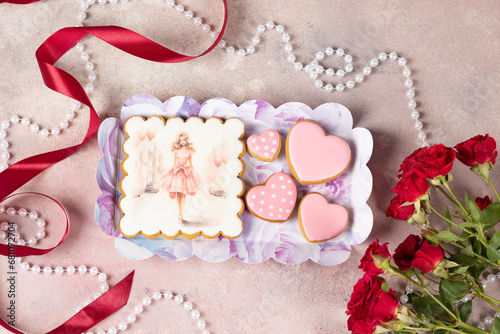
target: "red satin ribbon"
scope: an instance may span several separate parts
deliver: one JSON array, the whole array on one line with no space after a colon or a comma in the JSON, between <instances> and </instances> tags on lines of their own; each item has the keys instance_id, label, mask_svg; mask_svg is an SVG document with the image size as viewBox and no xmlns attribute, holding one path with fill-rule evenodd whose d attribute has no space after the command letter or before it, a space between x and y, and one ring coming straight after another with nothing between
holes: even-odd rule
<instances>
[{"instance_id":1,"label":"red satin ribbon","mask_svg":"<svg viewBox=\"0 0 500 334\"><path fill-rule=\"evenodd\" d=\"M14 164L0 174L0 202L9 197L13 192L49 167L66 158L72 154L98 133L99 118L85 91L78 81L68 73L54 66L57 61L79 41L88 35L92 35L129 54L151 61L166 63L174 63L187 61L205 55L216 47L222 37L225 30L227 19L227 7L226 0L222 0L224 7L224 20L220 35L209 49L198 56L187 56L171 50L139 34L125 28L116 26L106 26L71 28L65 28L58 31L48 38L36 51L36 56L44 82L48 88L74 99L90 107L90 118L88 128L84 138L79 144L69 147L29 157ZM49 333L83 333L125 305L129 297L133 276L133 272L123 280L63 324ZM25 246L17 246L16 256L42 255L51 251L62 243L66 237L69 226L68 218L66 214L66 230L62 238L56 246L48 249L35 249ZM40 0L0 0L0 3L27 4ZM0 318L0 325L13 333L23 333L9 326ZM4 245L0 245L0 255L8 256L8 248ZM42 195L52 200L64 210L61 204L48 196Z\"/></svg>"}]
</instances>

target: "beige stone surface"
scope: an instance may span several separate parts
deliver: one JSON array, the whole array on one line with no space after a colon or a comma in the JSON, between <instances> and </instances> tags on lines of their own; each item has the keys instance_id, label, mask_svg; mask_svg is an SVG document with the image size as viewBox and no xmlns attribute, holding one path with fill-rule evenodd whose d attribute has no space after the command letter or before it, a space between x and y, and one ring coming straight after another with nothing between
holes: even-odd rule
<instances>
[{"instance_id":1,"label":"beige stone surface","mask_svg":"<svg viewBox=\"0 0 500 334\"><path fill-rule=\"evenodd\" d=\"M100 231L94 221L94 203L100 192L95 181L95 169L101 156L96 137L71 157L51 168L26 185L23 190L42 192L59 199L69 212L71 226L67 240L56 251L40 258L29 259L33 264L54 265L94 264L109 275L111 283L115 283L135 268L136 274L131 300L134 305L146 294L158 289L168 289L186 295L202 313L211 333L347 333L345 308L354 284L361 275L357 267L366 246L375 238L389 242L391 250L415 228L384 217L400 161L417 147L416 132L410 119L400 67L393 62L383 62L361 85L340 94L317 90L304 72L297 73L286 61L283 45L274 31L264 34L255 54L242 58L227 55L218 49L204 57L183 64L158 64L134 58L90 36L84 41L99 76L91 99L101 119L118 115L123 102L133 95L146 93L164 100L176 95L190 96L200 103L212 97L225 97L238 104L253 99L265 100L276 106L289 101L303 102L314 108L325 102L340 102L352 111L355 125L368 128L374 136L374 153L369 165L374 177L374 190L369 202L375 217L373 232L365 244L354 247L350 259L337 267L324 267L311 262L293 266L280 264L272 260L260 265L248 265L232 259L220 264L207 264L195 258L182 262L169 262L157 257L138 262L123 259L115 250L112 240ZM326 0L304 1L229 0L228 26L224 37L228 43L242 47L249 44L258 24L271 20L284 25L291 37L298 61L309 61L314 53L329 46L343 48L353 56L357 71L381 51L394 51L407 59L415 84L416 98L429 141L451 146L474 135L487 133L500 139L498 115L500 28L500 5L495 1L340 1ZM69 105L67 98L48 90L43 84L34 54L38 46L52 33L77 21L78 4L74 1L48 0L25 6L0 4L0 121L14 114L26 116L42 126L51 126L63 118ZM98 289L97 280L87 276L66 278L21 273L18 280L17 321L19 328L33 334L48 331L71 316L75 308ZM128 4L93 6L89 11L88 25L117 24L137 31L172 49L190 54L198 54L210 44L208 36L159 1L130 0ZM10 129L12 161L79 142L87 124L88 114L82 110L68 129L56 138L44 139L19 126ZM171 302L157 307L150 307L130 329L129 333L199 333L189 315ZM217 28L221 26L222 5L216 0L183 0L182 4ZM86 73L75 49L71 50L56 64L83 81ZM43 203L27 199L22 204L38 209L48 216L50 236L39 246L47 247L57 239L57 224ZM132 304L103 322L101 328L117 325L132 309ZM6 292L2 282L0 290L0 317L5 318ZM0 258L0 280L4 283L6 262ZM468 182L459 188L474 192L472 179L467 177ZM466 167L457 167L456 176L468 175ZM479 195L487 194L489 190L481 186ZM340 65L332 59L325 64Z\"/></svg>"}]
</instances>

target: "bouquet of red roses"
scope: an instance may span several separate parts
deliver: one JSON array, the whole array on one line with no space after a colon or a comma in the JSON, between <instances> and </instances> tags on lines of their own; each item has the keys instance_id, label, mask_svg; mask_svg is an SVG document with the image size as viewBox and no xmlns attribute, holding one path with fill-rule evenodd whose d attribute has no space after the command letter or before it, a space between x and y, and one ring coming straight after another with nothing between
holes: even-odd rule
<instances>
[{"instance_id":1,"label":"bouquet of red roses","mask_svg":"<svg viewBox=\"0 0 500 334\"><path fill-rule=\"evenodd\" d=\"M489 271L500 269L500 231L494 230L500 219L500 196L489 176L497 158L496 143L492 137L478 135L450 149L441 144L418 149L404 160L400 168L399 181L392 191L396 194L387 210L387 216L417 225L420 230L420 235L411 234L390 254L387 243L380 245L378 240L372 243L361 260L360 268L365 274L356 284L347 307L348 329L354 333L370 334L375 333L409 333L430 332L438 334L455 333L500 334L500 302L485 291L489 282L500 280L500 273L495 275ZM488 196L475 198L466 194L460 197L451 189L453 163L458 159L490 186L496 197L496 201L492 201ZM480 299L492 306L491 315L486 316L481 323L474 325L467 323L475 299ZM399 295L390 287L382 276L402 278L408 282L404 293ZM444 195L449 204L445 210L438 210L430 195ZM431 223L430 216L437 216L439 221ZM437 225L444 226L440 230Z\"/></svg>"}]
</instances>

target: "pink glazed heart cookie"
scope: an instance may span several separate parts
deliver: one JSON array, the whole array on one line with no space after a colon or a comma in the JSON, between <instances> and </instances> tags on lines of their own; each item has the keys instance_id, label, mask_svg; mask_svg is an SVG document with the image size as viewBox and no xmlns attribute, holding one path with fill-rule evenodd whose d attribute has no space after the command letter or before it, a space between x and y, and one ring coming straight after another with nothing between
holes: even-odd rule
<instances>
[{"instance_id":1,"label":"pink glazed heart cookie","mask_svg":"<svg viewBox=\"0 0 500 334\"><path fill-rule=\"evenodd\" d=\"M341 233L346 228L349 218L347 210L343 206L336 204L332 204L327 201L325 197L318 193L308 193L302 200L299 206L298 220L300 228L306 240L312 243L318 243L326 241L335 237Z\"/></svg>"},{"instance_id":2,"label":"pink glazed heart cookie","mask_svg":"<svg viewBox=\"0 0 500 334\"><path fill-rule=\"evenodd\" d=\"M326 134L321 126L314 121L304 120L295 124L289 131L286 141L286 153L289 166L295 178L302 184L314 184L325 183L339 176L346 170L350 163L351 159L351 151L349 146L346 141L338 136Z\"/></svg>"},{"instance_id":3,"label":"pink glazed heart cookie","mask_svg":"<svg viewBox=\"0 0 500 334\"><path fill-rule=\"evenodd\" d=\"M274 161L279 154L281 149L281 137L277 131L272 129L264 131L261 135L254 135L250 136L247 140L247 145L249 153L256 158L263 161L269 162Z\"/></svg>"},{"instance_id":4,"label":"pink glazed heart cookie","mask_svg":"<svg viewBox=\"0 0 500 334\"><path fill-rule=\"evenodd\" d=\"M287 174L279 172L270 176L264 184L257 185L253 187L247 192L246 199L247 208L253 215L266 221L278 223L284 222L289 219L295 207L297 196L297 188L291 177Z\"/></svg>"}]
</instances>

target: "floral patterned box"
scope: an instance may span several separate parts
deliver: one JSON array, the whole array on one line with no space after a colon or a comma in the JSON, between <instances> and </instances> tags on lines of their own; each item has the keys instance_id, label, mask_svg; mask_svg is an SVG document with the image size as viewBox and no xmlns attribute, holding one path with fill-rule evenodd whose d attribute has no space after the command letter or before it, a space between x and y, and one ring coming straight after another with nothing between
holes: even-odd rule
<instances>
[{"instance_id":1,"label":"floral patterned box","mask_svg":"<svg viewBox=\"0 0 500 334\"><path fill-rule=\"evenodd\" d=\"M96 178L102 192L96 203L95 214L98 225L104 233L114 237L115 246L118 252L129 259L145 259L157 254L165 259L178 261L187 259L195 255L206 262L220 262L234 257L246 263L260 263L272 258L284 264L298 264L310 259L322 265L337 265L347 260L351 251L351 245L362 243L370 234L373 223L372 211L366 203L372 189L372 174L366 165L372 155L373 141L370 132L363 128L353 128L352 115L345 106L335 103L326 103L313 110L305 104L292 102L275 108L265 101L253 100L238 106L228 100L220 98L210 99L201 105L189 97L173 97L164 102L147 95L137 95L126 101L119 118L108 118L102 122L98 136L99 144L104 154L98 165ZM245 139L254 134L259 134L270 128L277 130L285 140L289 129L297 122L304 119L312 119L321 125L327 133L340 136L348 142L352 150L352 161L346 172L329 183L314 185L303 185L296 182L298 191L298 201L309 192L321 192L330 202L341 204L349 211L350 221L342 234L331 240L317 244L307 242L300 231L296 210L288 221L280 224L267 222L255 217L246 210L241 216L244 224L244 233L236 239L228 239L221 236L212 240L201 237L191 240L180 237L171 240L160 237L151 240L141 236L129 239L123 237L117 227L122 214L117 205L122 195L118 185L123 176L120 166L123 157L122 144L125 139L123 123L134 114L146 117L158 115L164 118L179 116L185 119L191 116L198 116L205 119L213 116L223 119L238 117L245 123L246 130ZM277 172L291 173L283 149L278 158L272 162L263 162L246 153L243 158L247 170L242 177L247 189L257 184L265 182L270 175Z\"/></svg>"}]
</instances>

